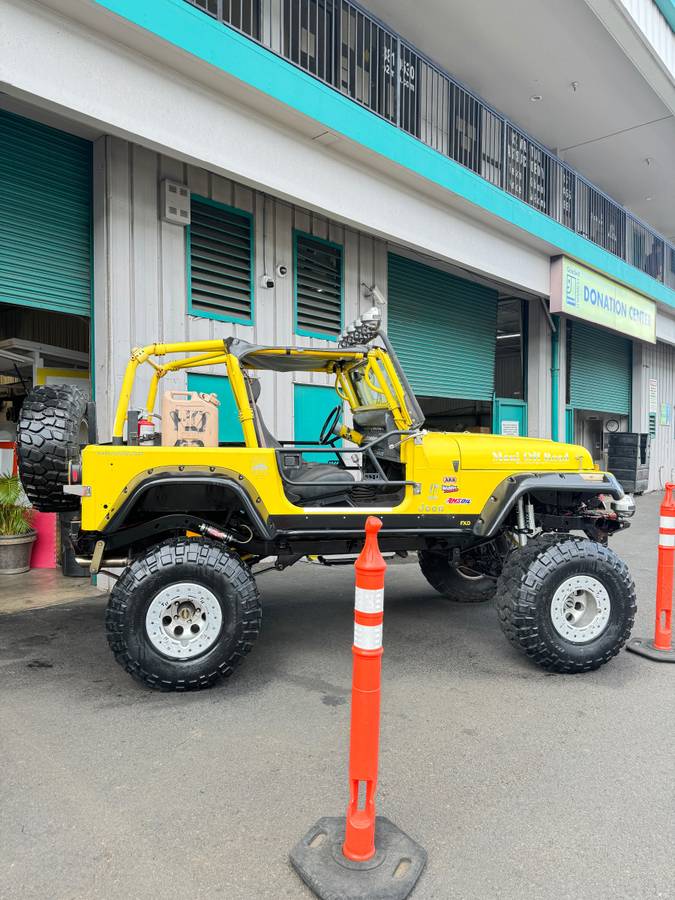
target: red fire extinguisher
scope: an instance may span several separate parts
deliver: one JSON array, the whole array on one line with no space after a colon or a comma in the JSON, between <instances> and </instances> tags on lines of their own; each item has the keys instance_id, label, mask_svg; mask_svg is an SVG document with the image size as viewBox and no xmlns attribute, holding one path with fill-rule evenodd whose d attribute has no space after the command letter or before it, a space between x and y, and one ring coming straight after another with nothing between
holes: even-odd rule
<instances>
[{"instance_id":1,"label":"red fire extinguisher","mask_svg":"<svg viewBox=\"0 0 675 900\"><path fill-rule=\"evenodd\" d=\"M138 419L138 437L139 443L150 443L154 442L155 434L155 426L151 416L145 416Z\"/></svg>"}]
</instances>

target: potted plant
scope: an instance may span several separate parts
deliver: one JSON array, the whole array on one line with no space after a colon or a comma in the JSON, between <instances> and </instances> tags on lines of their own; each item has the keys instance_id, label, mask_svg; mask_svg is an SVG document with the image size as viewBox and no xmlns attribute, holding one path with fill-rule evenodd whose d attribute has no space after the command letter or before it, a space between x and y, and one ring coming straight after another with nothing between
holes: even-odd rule
<instances>
[{"instance_id":1,"label":"potted plant","mask_svg":"<svg viewBox=\"0 0 675 900\"><path fill-rule=\"evenodd\" d=\"M19 574L29 570L32 548L37 535L31 524L32 510L25 505L22 490L18 475L0 474L0 574Z\"/></svg>"}]
</instances>

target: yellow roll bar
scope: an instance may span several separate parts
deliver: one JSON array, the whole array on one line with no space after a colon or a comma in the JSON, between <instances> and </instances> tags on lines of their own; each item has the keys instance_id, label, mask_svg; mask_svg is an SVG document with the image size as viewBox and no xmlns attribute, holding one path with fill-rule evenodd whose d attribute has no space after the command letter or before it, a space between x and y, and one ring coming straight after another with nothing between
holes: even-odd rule
<instances>
[{"instance_id":1,"label":"yellow roll bar","mask_svg":"<svg viewBox=\"0 0 675 900\"><path fill-rule=\"evenodd\" d=\"M159 380L166 371L201 364L198 360L224 355L225 345L224 340L171 343L164 344L158 343L141 348L133 348L124 376L113 427L113 443L122 444L124 426L130 402L137 369L139 365L148 362L155 370L148 394L148 401L152 400L152 404L148 403L149 412L154 408ZM203 356L174 361L165 367L159 366L149 358L187 352L202 352Z\"/></svg>"}]
</instances>

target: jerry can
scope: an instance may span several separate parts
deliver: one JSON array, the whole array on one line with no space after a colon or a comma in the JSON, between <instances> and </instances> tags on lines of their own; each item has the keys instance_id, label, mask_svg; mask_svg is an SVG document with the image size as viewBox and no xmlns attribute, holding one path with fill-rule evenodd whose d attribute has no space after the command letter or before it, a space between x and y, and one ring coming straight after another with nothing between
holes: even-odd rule
<instances>
[{"instance_id":1,"label":"jerry can","mask_svg":"<svg viewBox=\"0 0 675 900\"><path fill-rule=\"evenodd\" d=\"M219 400L215 394L208 394L191 391L166 391L162 398L162 446L218 447L218 414Z\"/></svg>"}]
</instances>

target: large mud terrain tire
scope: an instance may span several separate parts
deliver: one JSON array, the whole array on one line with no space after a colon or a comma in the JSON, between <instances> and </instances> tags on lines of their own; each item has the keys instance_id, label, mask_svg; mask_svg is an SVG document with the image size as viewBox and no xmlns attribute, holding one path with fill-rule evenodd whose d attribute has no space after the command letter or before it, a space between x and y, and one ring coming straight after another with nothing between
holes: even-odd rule
<instances>
[{"instance_id":1,"label":"large mud terrain tire","mask_svg":"<svg viewBox=\"0 0 675 900\"><path fill-rule=\"evenodd\" d=\"M79 458L81 443L85 441L87 400L86 396L78 388L68 385L39 386L32 389L23 403L17 433L20 478L26 494L34 508L43 512L56 512L78 510L80 501L78 496L63 494L63 487L67 484L69 463Z\"/></svg>"},{"instance_id":2,"label":"large mud terrain tire","mask_svg":"<svg viewBox=\"0 0 675 900\"><path fill-rule=\"evenodd\" d=\"M229 676L250 650L260 631L261 609L257 587L249 568L234 554L214 542L204 539L177 538L156 546L125 569L112 590L106 613L106 628L108 641L118 663L136 679L156 689L167 691L185 691L208 687Z\"/></svg>"},{"instance_id":3,"label":"large mud terrain tire","mask_svg":"<svg viewBox=\"0 0 675 900\"><path fill-rule=\"evenodd\" d=\"M529 541L527 546L509 556L497 584L496 607L503 632L516 647L547 670L563 673L578 673L596 669L617 655L630 635L636 612L635 587L627 566L610 548L590 540L572 537L558 540L548 537Z\"/></svg>"}]
</instances>

